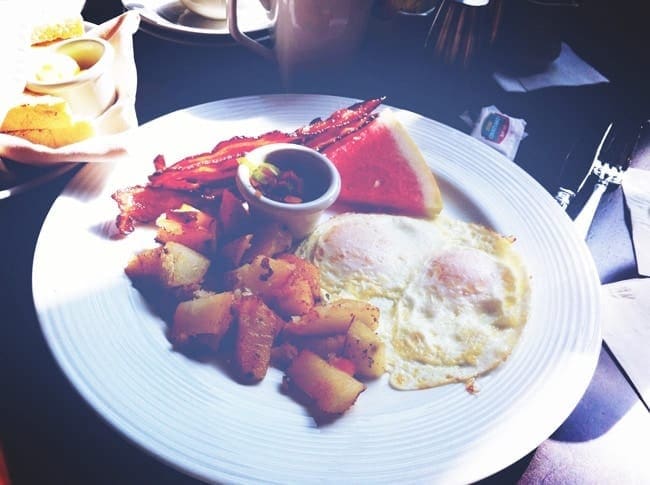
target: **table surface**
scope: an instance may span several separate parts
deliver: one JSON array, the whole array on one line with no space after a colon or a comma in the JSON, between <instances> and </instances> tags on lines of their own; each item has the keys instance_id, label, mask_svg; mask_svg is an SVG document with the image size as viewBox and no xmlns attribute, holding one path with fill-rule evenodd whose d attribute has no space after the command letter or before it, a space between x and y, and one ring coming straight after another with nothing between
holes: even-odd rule
<instances>
[{"instance_id":1,"label":"table surface","mask_svg":"<svg viewBox=\"0 0 650 485\"><path fill-rule=\"evenodd\" d=\"M578 9L556 11L558 35L611 81L605 84L575 87L559 87L524 93L506 93L491 78L495 59L469 71L441 65L423 44L430 18L373 18L359 54L346 65L302 73L289 87L283 86L273 65L229 41L207 46L172 41L142 30L134 35L135 58L138 71L137 115L141 124L171 111L210 101L248 95L286 92L328 94L364 99L384 94L389 105L406 108L464 131L469 131L460 114L477 112L482 106L495 105L506 114L527 120L527 133L514 160L553 194L566 174L561 170L566 153L575 145L592 150L608 121L621 115L650 117L650 100L643 93L644 68L639 36L644 35L639 1L607 2L603 1L586 2ZM0 295L3 349L0 355L1 408L0 439L13 483L196 483L193 479L150 456L112 428L86 404L59 369L41 334L31 296L31 269L36 239L51 204L73 175L76 169L34 190L0 201L0 220L3 224ZM488 483L650 482L640 449L647 449L650 426L647 410L608 349L603 345L594 377L581 401L566 421L533 452L483 482ZM587 239L603 284L637 276L626 211L620 188L611 188L603 199ZM123 12L121 2L89 0L84 11L84 18L98 24ZM501 59L508 59L508 50L501 51Z\"/></svg>"}]
</instances>

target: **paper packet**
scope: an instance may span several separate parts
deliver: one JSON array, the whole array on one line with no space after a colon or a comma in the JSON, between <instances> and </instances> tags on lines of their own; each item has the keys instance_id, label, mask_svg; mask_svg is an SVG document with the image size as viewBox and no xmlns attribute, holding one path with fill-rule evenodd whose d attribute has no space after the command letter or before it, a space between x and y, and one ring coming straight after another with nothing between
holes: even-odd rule
<instances>
[{"instance_id":1,"label":"paper packet","mask_svg":"<svg viewBox=\"0 0 650 485\"><path fill-rule=\"evenodd\" d=\"M526 123L525 119L515 118L502 113L496 106L492 105L481 109L480 115L474 124L471 135L500 152L509 159L514 160L519 147L520 143L527 135L525 131Z\"/></svg>"}]
</instances>

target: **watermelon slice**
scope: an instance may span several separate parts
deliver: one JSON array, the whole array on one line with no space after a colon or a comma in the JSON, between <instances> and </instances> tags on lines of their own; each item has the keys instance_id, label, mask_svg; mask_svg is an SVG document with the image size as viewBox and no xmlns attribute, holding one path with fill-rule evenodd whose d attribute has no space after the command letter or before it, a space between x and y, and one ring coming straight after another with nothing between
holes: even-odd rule
<instances>
[{"instance_id":1,"label":"watermelon slice","mask_svg":"<svg viewBox=\"0 0 650 485\"><path fill-rule=\"evenodd\" d=\"M326 149L324 153L340 171L342 186L339 201L373 210L379 210L419 217L434 217L442 210L442 199L438 185L421 152L404 127L390 111L386 110L364 128L352 134L346 139Z\"/></svg>"}]
</instances>

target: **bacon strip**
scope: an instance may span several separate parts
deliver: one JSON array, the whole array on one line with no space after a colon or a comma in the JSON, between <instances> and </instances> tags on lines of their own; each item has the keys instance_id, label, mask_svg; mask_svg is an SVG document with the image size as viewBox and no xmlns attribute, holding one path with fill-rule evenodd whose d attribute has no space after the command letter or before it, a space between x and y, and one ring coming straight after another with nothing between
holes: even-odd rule
<instances>
[{"instance_id":1,"label":"bacon strip","mask_svg":"<svg viewBox=\"0 0 650 485\"><path fill-rule=\"evenodd\" d=\"M337 110L324 120L320 118L315 119L308 125L299 129L294 132L300 136L319 134L326 130L344 126L364 118L375 110L385 99L385 97L379 97L356 103L348 107Z\"/></svg>"},{"instance_id":2,"label":"bacon strip","mask_svg":"<svg viewBox=\"0 0 650 485\"><path fill-rule=\"evenodd\" d=\"M134 222L140 222L145 223L155 221L160 214L179 207L184 203L209 212L214 212L215 209L210 207L216 198L220 197L224 189L209 191L205 193L173 190L148 186L137 185L116 191L111 197L116 201L120 212L116 220L116 225L121 234L128 234L134 230Z\"/></svg>"},{"instance_id":3,"label":"bacon strip","mask_svg":"<svg viewBox=\"0 0 650 485\"><path fill-rule=\"evenodd\" d=\"M327 130L320 134L310 138L303 144L318 151L323 151L328 147L338 142L349 135L359 130L377 117L377 114L371 114L363 117L348 124Z\"/></svg>"},{"instance_id":4,"label":"bacon strip","mask_svg":"<svg viewBox=\"0 0 650 485\"><path fill-rule=\"evenodd\" d=\"M224 182L229 183L234 177L238 167L237 157L229 157L231 158L219 159L206 158L205 163L198 163L194 166L190 166L182 170L177 170L169 168L161 172L155 173L149 176L149 181L151 186L169 189L180 190L198 190L207 186L215 186L223 185ZM238 156L242 156L246 153L244 153Z\"/></svg>"},{"instance_id":5,"label":"bacon strip","mask_svg":"<svg viewBox=\"0 0 650 485\"><path fill-rule=\"evenodd\" d=\"M218 163L218 161L242 156L253 149L265 144L291 142L295 140L296 136L275 130L255 137L237 136L230 139L219 142L211 151L203 154L188 156L169 167L168 170L186 170L205 163Z\"/></svg>"},{"instance_id":6,"label":"bacon strip","mask_svg":"<svg viewBox=\"0 0 650 485\"><path fill-rule=\"evenodd\" d=\"M134 222L151 222L164 212L178 207L184 202L200 208L206 207L206 203L219 197L224 190L233 185L238 164L237 159L255 148L266 144L284 142L302 144L321 151L337 143L343 143L345 138L369 123L377 116L372 112L386 99L382 97L367 100L335 111L326 119L316 118L307 125L288 133L275 130L253 137L238 136L220 142L209 152L192 155L184 158L167 167L163 155L158 155L154 160L154 173L150 174L148 184L131 187L116 191L111 197L117 202L120 213L115 224L123 235L134 231Z\"/></svg>"},{"instance_id":7,"label":"bacon strip","mask_svg":"<svg viewBox=\"0 0 650 485\"><path fill-rule=\"evenodd\" d=\"M218 143L211 152L189 156L162 170L158 170L149 177L150 185L180 190L196 190L202 186L209 185L234 176L236 169L236 160L255 148L266 144L283 142L304 144L320 149L340 139L347 134L364 125L367 117L382 102L384 98L374 98L336 111L325 120L317 119L291 133L285 133L275 130L256 137L235 137ZM318 142L310 142L314 137L318 138Z\"/></svg>"}]
</instances>

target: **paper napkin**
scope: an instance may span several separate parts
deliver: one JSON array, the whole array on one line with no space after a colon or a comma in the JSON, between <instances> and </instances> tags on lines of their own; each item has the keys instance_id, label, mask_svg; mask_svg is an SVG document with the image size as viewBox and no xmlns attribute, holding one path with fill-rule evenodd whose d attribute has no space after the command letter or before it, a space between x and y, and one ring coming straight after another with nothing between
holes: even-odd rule
<instances>
[{"instance_id":1,"label":"paper napkin","mask_svg":"<svg viewBox=\"0 0 650 485\"><path fill-rule=\"evenodd\" d=\"M504 90L510 92L525 92L548 87L563 86L578 86L610 82L609 80L576 54L566 43L562 43L560 54L547 68L544 72L522 77L514 77L501 73L494 73L493 77Z\"/></svg>"},{"instance_id":2,"label":"paper napkin","mask_svg":"<svg viewBox=\"0 0 650 485\"><path fill-rule=\"evenodd\" d=\"M30 34L30 26L25 6L22 2L18 5L8 0L0 0L0 43L3 47L2 57L4 65L12 67L0 69L0 120L4 119L6 113L11 107L11 100L23 90L28 69L26 60Z\"/></svg>"},{"instance_id":3,"label":"paper napkin","mask_svg":"<svg viewBox=\"0 0 650 485\"><path fill-rule=\"evenodd\" d=\"M650 406L650 354L648 350L650 343L650 279L644 278L637 278L609 284L602 286L602 316L603 338L637 390L646 406Z\"/></svg>"},{"instance_id":4,"label":"paper napkin","mask_svg":"<svg viewBox=\"0 0 650 485\"><path fill-rule=\"evenodd\" d=\"M19 162L35 165L47 165L65 162L92 162L111 161L126 154L124 135L131 129L138 126L135 108L135 101L137 85L137 72L134 59L133 46L133 35L139 27L140 17L136 11L129 11L89 30L86 35L90 37L101 37L110 42L116 53L113 68L117 86L117 101L95 121L95 136L81 142L58 148L51 148L33 143L22 138L0 133L0 156Z\"/></svg>"},{"instance_id":5,"label":"paper napkin","mask_svg":"<svg viewBox=\"0 0 650 485\"><path fill-rule=\"evenodd\" d=\"M632 236L637 265L637 270L640 275L650 276L650 171L632 167L627 169L623 179L622 185L626 203L630 212L630 216L632 225Z\"/></svg>"}]
</instances>

